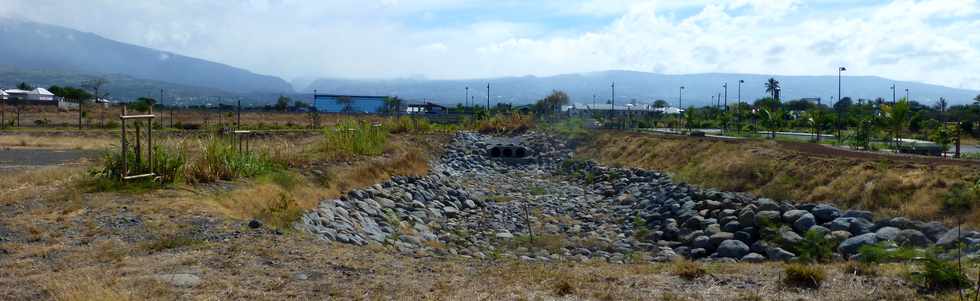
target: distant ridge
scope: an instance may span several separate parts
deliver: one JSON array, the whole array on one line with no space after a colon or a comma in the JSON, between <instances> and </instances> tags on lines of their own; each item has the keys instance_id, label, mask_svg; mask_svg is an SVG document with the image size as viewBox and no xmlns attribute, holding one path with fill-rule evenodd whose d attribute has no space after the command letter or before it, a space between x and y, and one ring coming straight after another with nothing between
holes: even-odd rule
<instances>
[{"instance_id":1,"label":"distant ridge","mask_svg":"<svg viewBox=\"0 0 980 301\"><path fill-rule=\"evenodd\" d=\"M464 101L466 86L470 87L470 93L478 104L486 104L486 84L491 83L491 101L496 102L526 104L542 98L555 89L566 91L574 102L591 103L595 93L597 102L604 102L610 98L612 81L616 83L616 101L625 103L635 99L639 102L650 102L657 99L663 99L676 106L680 87L685 85L683 106L713 104L712 97L721 93L724 100L723 82L728 82L728 102L735 102L738 96L738 80L744 80L742 87L742 101L751 101L766 96L764 82L772 76L781 83L781 99L820 98L826 103L837 96L837 76L773 76L768 75L715 73L672 75L632 71L603 71L596 72L537 77L531 76L484 79L452 80L399 79L377 80L321 79L314 81L307 88L308 92L314 89L327 93L382 95L396 95L402 98L418 100L428 99L445 104L456 104ZM892 94L890 88L893 83L897 86L897 98L903 97L905 88L910 89L911 98L924 104L931 104L943 96L952 104L970 103L980 92L921 83L898 81L872 76L844 76L842 94L846 97L869 99L880 97L891 100Z\"/></svg>"},{"instance_id":2,"label":"distant ridge","mask_svg":"<svg viewBox=\"0 0 980 301\"><path fill-rule=\"evenodd\" d=\"M0 60L0 64L27 70L46 70L95 75L104 74L121 74L135 78L172 83L189 86L213 88L235 93L265 92L274 93L291 93L293 90L289 83L277 77L257 74L241 69L222 64L110 40L94 34L82 32L62 27L0 17Z\"/></svg>"}]
</instances>

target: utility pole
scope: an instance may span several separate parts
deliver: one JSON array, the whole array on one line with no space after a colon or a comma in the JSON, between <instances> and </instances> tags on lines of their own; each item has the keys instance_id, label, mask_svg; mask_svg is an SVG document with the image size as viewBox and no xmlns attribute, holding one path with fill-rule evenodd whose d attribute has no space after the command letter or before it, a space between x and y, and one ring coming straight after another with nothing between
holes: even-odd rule
<instances>
[{"instance_id":1,"label":"utility pole","mask_svg":"<svg viewBox=\"0 0 980 301\"><path fill-rule=\"evenodd\" d=\"M724 105L726 113L728 111L727 100L727 82L723 84L724 92Z\"/></svg>"},{"instance_id":2,"label":"utility pole","mask_svg":"<svg viewBox=\"0 0 980 301\"><path fill-rule=\"evenodd\" d=\"M467 86L465 87L466 95L464 99L465 104L466 102L466 107L470 106L469 105L469 100L470 98L468 93L469 87Z\"/></svg>"},{"instance_id":3,"label":"utility pole","mask_svg":"<svg viewBox=\"0 0 980 301\"><path fill-rule=\"evenodd\" d=\"M490 111L491 97L491 89L489 82L487 85L487 107L488 115Z\"/></svg>"},{"instance_id":4,"label":"utility pole","mask_svg":"<svg viewBox=\"0 0 980 301\"><path fill-rule=\"evenodd\" d=\"M906 95L906 101L911 101L910 96L910 92L908 88L905 89Z\"/></svg>"},{"instance_id":5,"label":"utility pole","mask_svg":"<svg viewBox=\"0 0 980 301\"><path fill-rule=\"evenodd\" d=\"M739 80L738 85L737 101L736 110L736 120L737 132L739 132L740 134L741 128L741 116L740 112L741 106L741 87L744 82L744 80Z\"/></svg>"},{"instance_id":6,"label":"utility pole","mask_svg":"<svg viewBox=\"0 0 980 301\"><path fill-rule=\"evenodd\" d=\"M615 112L615 82L612 82L611 87L611 105L610 112L611 116L614 116Z\"/></svg>"},{"instance_id":7,"label":"utility pole","mask_svg":"<svg viewBox=\"0 0 980 301\"><path fill-rule=\"evenodd\" d=\"M237 101L236 124L236 130L240 130L241 128L241 122L240 124L241 118L241 101L240 97Z\"/></svg>"},{"instance_id":8,"label":"utility pole","mask_svg":"<svg viewBox=\"0 0 980 301\"><path fill-rule=\"evenodd\" d=\"M839 67L838 72L838 93L837 100L839 103L842 99L841 96L842 72L847 71L846 67ZM841 124L842 114L843 114L842 110L838 109L837 132L837 138L838 142L842 141L842 133Z\"/></svg>"},{"instance_id":9,"label":"utility pole","mask_svg":"<svg viewBox=\"0 0 980 301\"><path fill-rule=\"evenodd\" d=\"M678 107L678 109L681 109L682 107L682 98L683 92L685 88L684 86L680 86L679 89Z\"/></svg>"},{"instance_id":10,"label":"utility pole","mask_svg":"<svg viewBox=\"0 0 980 301\"><path fill-rule=\"evenodd\" d=\"M896 87L894 83L891 87L891 89L893 93L893 103L894 105L897 101L896 91Z\"/></svg>"}]
</instances>

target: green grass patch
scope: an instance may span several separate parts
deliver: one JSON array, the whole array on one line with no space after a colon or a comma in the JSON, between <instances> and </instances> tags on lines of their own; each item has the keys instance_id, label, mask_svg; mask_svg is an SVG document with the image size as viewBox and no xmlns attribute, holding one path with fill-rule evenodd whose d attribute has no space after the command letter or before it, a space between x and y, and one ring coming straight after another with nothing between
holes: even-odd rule
<instances>
[{"instance_id":1,"label":"green grass patch","mask_svg":"<svg viewBox=\"0 0 980 301\"><path fill-rule=\"evenodd\" d=\"M339 122L335 127L324 129L324 139L320 148L321 152L329 159L345 159L360 155L369 156L374 156L382 154L387 143L388 133L381 124L375 124L368 122L349 119Z\"/></svg>"}]
</instances>

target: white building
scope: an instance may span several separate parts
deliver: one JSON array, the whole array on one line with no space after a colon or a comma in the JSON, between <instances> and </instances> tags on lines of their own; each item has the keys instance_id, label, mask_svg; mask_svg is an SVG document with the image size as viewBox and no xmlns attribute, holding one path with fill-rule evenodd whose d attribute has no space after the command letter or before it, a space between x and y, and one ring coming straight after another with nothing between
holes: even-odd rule
<instances>
[{"instance_id":1,"label":"white building","mask_svg":"<svg viewBox=\"0 0 980 301\"><path fill-rule=\"evenodd\" d=\"M7 99L12 100L26 100L28 95L31 91L22 90L18 89L7 89L9 90L4 90L5 94L7 94Z\"/></svg>"},{"instance_id":2,"label":"white building","mask_svg":"<svg viewBox=\"0 0 980 301\"><path fill-rule=\"evenodd\" d=\"M36 88L36 89L28 91L27 90L13 89L3 91L6 95L6 99L11 100L27 101L38 102L49 102L52 104L55 102L56 98L54 94L47 90L43 88Z\"/></svg>"},{"instance_id":3,"label":"white building","mask_svg":"<svg viewBox=\"0 0 980 301\"><path fill-rule=\"evenodd\" d=\"M32 101L44 101L51 102L55 101L55 95L49 91L43 88L37 88L29 92L27 100Z\"/></svg>"},{"instance_id":4,"label":"white building","mask_svg":"<svg viewBox=\"0 0 980 301\"><path fill-rule=\"evenodd\" d=\"M8 95L4 90L0 90L0 100L7 100L8 96Z\"/></svg>"}]
</instances>

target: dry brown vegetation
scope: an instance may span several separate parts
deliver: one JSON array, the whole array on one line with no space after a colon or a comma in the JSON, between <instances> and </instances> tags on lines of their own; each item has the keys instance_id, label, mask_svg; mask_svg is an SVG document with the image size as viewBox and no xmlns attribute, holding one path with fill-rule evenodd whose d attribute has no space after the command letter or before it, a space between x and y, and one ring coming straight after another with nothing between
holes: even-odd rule
<instances>
[{"instance_id":1,"label":"dry brown vegetation","mask_svg":"<svg viewBox=\"0 0 980 301\"><path fill-rule=\"evenodd\" d=\"M942 162L935 164L905 161L900 157L890 159L829 156L800 152L775 141L734 141L648 134L607 133L600 134L579 150L579 156L594 158L605 164L667 171L678 180L702 186L731 191L743 191L777 199L834 203L845 208L861 208L871 210L884 216L902 216L931 220L945 220L949 218L941 212L941 198L955 183L974 183L980 176L980 168L975 164ZM966 220L973 225L980 225L980 211L970 213Z\"/></svg>"},{"instance_id":2,"label":"dry brown vegetation","mask_svg":"<svg viewBox=\"0 0 980 301\"><path fill-rule=\"evenodd\" d=\"M100 150L105 149L111 145L119 143L119 139L114 137L108 133L85 132L81 133L64 133L60 135L54 135L44 132L33 132L26 131L22 132L8 132L0 134L0 149L48 149L65 150L69 149L76 150Z\"/></svg>"}]
</instances>

